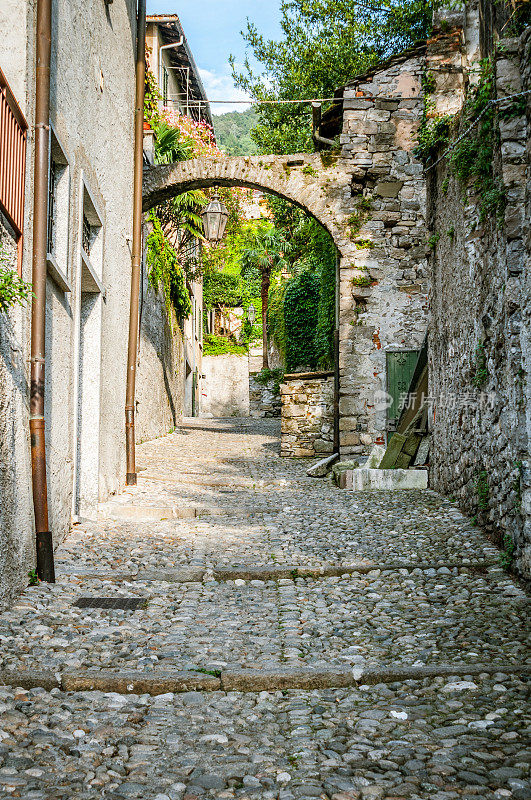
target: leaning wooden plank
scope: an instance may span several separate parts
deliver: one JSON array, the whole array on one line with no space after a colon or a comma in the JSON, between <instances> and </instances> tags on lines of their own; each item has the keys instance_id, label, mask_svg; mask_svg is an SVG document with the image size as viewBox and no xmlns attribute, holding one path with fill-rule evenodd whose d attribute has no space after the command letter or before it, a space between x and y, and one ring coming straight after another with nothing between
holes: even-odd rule
<instances>
[{"instance_id":1,"label":"leaning wooden plank","mask_svg":"<svg viewBox=\"0 0 531 800\"><path fill-rule=\"evenodd\" d=\"M413 457L415 456L419 446L422 439L421 435L416 433L412 433L407 436L406 441L402 449L402 452Z\"/></svg>"},{"instance_id":2,"label":"leaning wooden plank","mask_svg":"<svg viewBox=\"0 0 531 800\"><path fill-rule=\"evenodd\" d=\"M404 444L406 440L406 436L396 433L395 433L389 443L379 467L381 469L389 469L395 466L396 461L402 450Z\"/></svg>"}]
</instances>

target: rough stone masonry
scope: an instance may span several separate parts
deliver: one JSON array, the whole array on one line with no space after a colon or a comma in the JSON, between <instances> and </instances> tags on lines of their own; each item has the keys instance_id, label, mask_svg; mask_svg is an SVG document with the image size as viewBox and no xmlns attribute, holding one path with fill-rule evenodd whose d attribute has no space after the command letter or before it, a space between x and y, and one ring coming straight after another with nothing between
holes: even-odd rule
<instances>
[{"instance_id":1,"label":"rough stone masonry","mask_svg":"<svg viewBox=\"0 0 531 800\"><path fill-rule=\"evenodd\" d=\"M282 407L281 416L281 456L308 457L330 455L333 451L333 439L334 417L333 409L334 395L334 374L321 374L317 373L313 376L303 375L298 379L296 375L286 376L280 387Z\"/></svg>"},{"instance_id":2,"label":"rough stone masonry","mask_svg":"<svg viewBox=\"0 0 531 800\"><path fill-rule=\"evenodd\" d=\"M431 256L431 306L429 362L430 394L433 398L431 481L435 489L456 498L463 510L478 521L504 549L506 561L531 578L531 486L530 463L531 415L531 344L529 335L531 307L530 160L531 150L531 94L498 105L494 121L493 175L505 192L502 205L488 213L483 212L486 190L471 182L464 187L447 157L428 173L429 226L434 246ZM515 37L505 20L497 20L485 4L468 3L465 14L455 15L452 21L459 36L456 60L470 77L469 94L478 78L473 75L479 58L489 59L494 77L493 97L499 99L531 89L531 26ZM433 71L437 111L443 112L443 88L463 105L462 78L457 71ZM479 147L477 126L467 136ZM498 35L502 37L497 47L492 46ZM441 157L446 147L442 145L436 156ZM480 33L479 13L484 21Z\"/></svg>"}]
</instances>

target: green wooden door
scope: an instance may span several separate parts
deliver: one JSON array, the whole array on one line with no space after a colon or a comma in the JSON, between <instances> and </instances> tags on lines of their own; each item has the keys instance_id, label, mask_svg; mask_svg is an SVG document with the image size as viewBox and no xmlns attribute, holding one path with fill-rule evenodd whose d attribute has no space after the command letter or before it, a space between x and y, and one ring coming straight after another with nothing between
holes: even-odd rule
<instances>
[{"instance_id":1,"label":"green wooden door","mask_svg":"<svg viewBox=\"0 0 531 800\"><path fill-rule=\"evenodd\" d=\"M387 352L386 356L387 362L387 391L390 396L390 406L387 410L387 425L388 431L392 432L396 430L396 425L402 409L405 395L409 389L417 361L419 350L411 351Z\"/></svg>"}]
</instances>

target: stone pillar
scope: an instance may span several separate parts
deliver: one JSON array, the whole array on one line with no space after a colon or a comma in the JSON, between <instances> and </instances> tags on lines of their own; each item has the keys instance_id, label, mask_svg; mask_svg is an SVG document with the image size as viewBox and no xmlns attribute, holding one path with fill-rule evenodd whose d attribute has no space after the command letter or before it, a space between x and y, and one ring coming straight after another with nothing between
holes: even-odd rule
<instances>
[{"instance_id":1,"label":"stone pillar","mask_svg":"<svg viewBox=\"0 0 531 800\"><path fill-rule=\"evenodd\" d=\"M281 455L296 457L318 457L333 453L333 417L334 383L333 373L317 373L313 376L307 373L299 378L295 375L285 376L284 383L280 386L282 406L281 417Z\"/></svg>"}]
</instances>

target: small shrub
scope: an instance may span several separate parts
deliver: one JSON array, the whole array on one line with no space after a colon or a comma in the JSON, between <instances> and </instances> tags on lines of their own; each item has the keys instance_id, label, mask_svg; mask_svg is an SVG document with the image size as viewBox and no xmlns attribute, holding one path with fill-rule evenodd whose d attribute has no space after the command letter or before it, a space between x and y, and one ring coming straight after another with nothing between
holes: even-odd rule
<instances>
[{"instance_id":1,"label":"small shrub","mask_svg":"<svg viewBox=\"0 0 531 800\"><path fill-rule=\"evenodd\" d=\"M367 275L363 275L361 276L357 276L352 279L352 285L354 286L367 288L372 286L372 279Z\"/></svg>"},{"instance_id":2,"label":"small shrub","mask_svg":"<svg viewBox=\"0 0 531 800\"><path fill-rule=\"evenodd\" d=\"M375 247L375 243L372 240L364 238L359 239L355 240L354 245L356 249L372 249Z\"/></svg>"},{"instance_id":3,"label":"small shrub","mask_svg":"<svg viewBox=\"0 0 531 800\"><path fill-rule=\"evenodd\" d=\"M487 359L483 342L479 341L477 345L474 359L475 369L472 383L478 388L485 384L488 378Z\"/></svg>"},{"instance_id":4,"label":"small shrub","mask_svg":"<svg viewBox=\"0 0 531 800\"><path fill-rule=\"evenodd\" d=\"M31 586L35 586L39 585L40 581L40 580L35 569L28 571L28 580L29 578L28 585Z\"/></svg>"},{"instance_id":5,"label":"small shrub","mask_svg":"<svg viewBox=\"0 0 531 800\"><path fill-rule=\"evenodd\" d=\"M510 534L506 533L503 537L503 549L500 555L500 563L503 568L508 569L512 566L513 561L516 548L515 542Z\"/></svg>"},{"instance_id":6,"label":"small shrub","mask_svg":"<svg viewBox=\"0 0 531 800\"><path fill-rule=\"evenodd\" d=\"M284 375L284 370L281 368L269 369L265 368L254 376L254 380L261 385L266 386L271 382L273 382L272 390L276 394L280 394L280 383L282 382Z\"/></svg>"},{"instance_id":7,"label":"small shrub","mask_svg":"<svg viewBox=\"0 0 531 800\"><path fill-rule=\"evenodd\" d=\"M478 508L481 510L487 510L489 506L489 490L488 473L484 470L482 470L477 473L475 484L475 489L478 502Z\"/></svg>"},{"instance_id":8,"label":"small shrub","mask_svg":"<svg viewBox=\"0 0 531 800\"><path fill-rule=\"evenodd\" d=\"M5 250L0 245L0 312L6 312L16 305L24 305L33 295L31 284L23 281L18 275L16 271L11 268L9 256Z\"/></svg>"}]
</instances>

